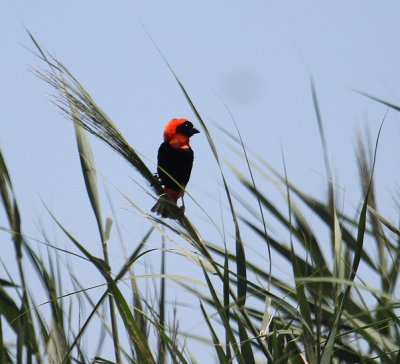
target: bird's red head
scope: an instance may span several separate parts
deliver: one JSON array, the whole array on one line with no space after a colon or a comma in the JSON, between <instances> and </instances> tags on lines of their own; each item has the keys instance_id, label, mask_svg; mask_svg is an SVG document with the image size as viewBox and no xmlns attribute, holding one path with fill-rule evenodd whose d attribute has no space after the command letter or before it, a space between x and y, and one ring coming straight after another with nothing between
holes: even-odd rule
<instances>
[{"instance_id":1,"label":"bird's red head","mask_svg":"<svg viewBox=\"0 0 400 364\"><path fill-rule=\"evenodd\" d=\"M170 145L174 148L189 148L189 138L193 135L200 132L195 128L194 128L192 123L186 119L182 118L174 118L165 126L164 133L164 141L168 141Z\"/></svg>"}]
</instances>

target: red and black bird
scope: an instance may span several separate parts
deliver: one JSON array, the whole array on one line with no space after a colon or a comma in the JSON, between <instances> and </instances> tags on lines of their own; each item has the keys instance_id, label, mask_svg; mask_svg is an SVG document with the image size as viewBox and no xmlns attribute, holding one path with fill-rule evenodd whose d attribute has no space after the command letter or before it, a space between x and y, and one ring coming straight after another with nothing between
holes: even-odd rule
<instances>
[{"instance_id":1,"label":"red and black bird","mask_svg":"<svg viewBox=\"0 0 400 364\"><path fill-rule=\"evenodd\" d=\"M177 206L177 202L180 197L182 198L182 205L180 208L183 213L184 209L184 202L183 197L186 186L190 178L194 158L194 154L189 144L190 137L199 132L189 120L183 118L179 119L174 118L165 126L164 133L164 141L160 146L158 152L158 159L157 172L158 178L164 189L164 193L159 198L157 202L151 210L164 218L168 217L173 218L177 215L173 213L173 208Z\"/></svg>"}]
</instances>

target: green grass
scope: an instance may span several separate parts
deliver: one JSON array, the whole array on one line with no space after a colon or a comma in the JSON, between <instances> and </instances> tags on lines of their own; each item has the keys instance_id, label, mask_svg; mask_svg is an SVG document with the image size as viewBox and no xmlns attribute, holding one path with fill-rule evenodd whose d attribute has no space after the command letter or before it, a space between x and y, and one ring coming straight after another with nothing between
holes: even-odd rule
<instances>
[{"instance_id":1,"label":"green grass","mask_svg":"<svg viewBox=\"0 0 400 364\"><path fill-rule=\"evenodd\" d=\"M60 258L73 253L49 243L43 232L48 257L41 256L34 248L34 241L24 236L16 195L5 159L0 152L0 194L7 222L1 229L8 233L14 246L18 276L0 276L0 362L33 363L127 363L202 363L191 355L192 345L207 345L217 363L393 363L400 360L399 348L400 336L398 290L399 248L400 230L378 212L373 175L379 133L373 146L361 138L358 143L358 159L363 199L355 216L347 216L337 208L335 185L331 175L321 113L319 109L316 89L312 82L312 93L326 164L327 195L325 202L303 192L290 177L290 171L279 172L253 154L245 145L238 129L236 134L224 133L248 169L245 175L220 159L217 145L188 92L167 63L204 133L221 174L223 190L228 204L227 213L234 227L233 237L222 234L220 241L207 241L200 230L185 216L177 215L175 220L160 220L144 213L140 217L148 227L147 233L131 247L124 262L118 269L110 267L108 246L111 231L118 230L118 222L111 218L104 220L97 186L96 167L87 132L93 134L126 160L151 187L149 194L159 195L162 188L134 147L130 146L115 125L68 69L58 60L46 54L31 35L38 55L47 67L47 71L37 71L38 75L54 89L54 102L75 126L77 144L86 191L97 223L101 256L87 249L49 208L48 213L60 231L78 251L74 256L99 274L104 282L97 287L85 287L72 269L61 267ZM205 333L200 336L180 330L177 314L181 302L169 303L166 297L166 280L173 280L184 290L204 322ZM193 290L192 278L182 273L178 276L169 273L165 255L178 253L169 251L168 242L178 239L192 249L179 252L198 266L203 274L195 282L202 290ZM138 264L146 264L146 257L156 251L161 251L160 270L141 277L135 274ZM271 265L251 260L244 230L252 232L257 245L265 247L263 259ZM280 191L284 202L278 207L256 181L256 176ZM292 270L291 280L283 279L270 258L278 255ZM36 303L37 292L33 292L27 270L32 271L40 282L46 302ZM280 240L267 231L273 220L287 235L287 239ZM244 201L231 186L238 182L253 198L252 202ZM146 244L158 231L162 232L160 248L148 249ZM364 247L365 238L376 243L378 258L372 257ZM98 352L88 354L85 344L90 332L90 341L98 341ZM100 350L106 340L114 344L103 358ZM67 279L73 283L74 292L65 291L64 284ZM378 284L371 287L370 274L379 277ZM90 330L93 325L101 325L96 338ZM396 110L400 108L379 99L369 97ZM90 293L92 289L102 290L95 300ZM125 194L125 198L135 209L137 203ZM234 250L228 249L227 239L234 241ZM321 236L320 229L325 229L329 234ZM49 315L42 312L43 305L48 309ZM312 227L306 216L313 216Z\"/></svg>"}]
</instances>

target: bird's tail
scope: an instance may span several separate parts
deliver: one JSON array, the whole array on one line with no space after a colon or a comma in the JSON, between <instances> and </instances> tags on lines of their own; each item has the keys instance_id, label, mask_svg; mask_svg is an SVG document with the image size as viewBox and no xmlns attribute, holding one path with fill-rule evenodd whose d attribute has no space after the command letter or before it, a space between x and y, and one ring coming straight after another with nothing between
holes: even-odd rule
<instances>
[{"instance_id":1,"label":"bird's tail","mask_svg":"<svg viewBox=\"0 0 400 364\"><path fill-rule=\"evenodd\" d=\"M183 211L183 210L178 207L177 204L177 199L176 199L169 194L167 193L163 193L159 198L155 205L152 207L151 211L164 218L171 218L175 219L182 215Z\"/></svg>"}]
</instances>

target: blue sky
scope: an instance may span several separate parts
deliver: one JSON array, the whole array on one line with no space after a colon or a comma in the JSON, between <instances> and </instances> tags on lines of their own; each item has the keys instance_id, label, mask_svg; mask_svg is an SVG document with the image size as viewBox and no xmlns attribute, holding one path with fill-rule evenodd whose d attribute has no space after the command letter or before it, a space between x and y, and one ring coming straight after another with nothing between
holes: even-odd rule
<instances>
[{"instance_id":1,"label":"blue sky","mask_svg":"<svg viewBox=\"0 0 400 364\"><path fill-rule=\"evenodd\" d=\"M46 97L52 91L30 71L45 65L24 47L34 49L23 27L31 31L43 47L62 61L83 84L120 129L126 138L147 160L150 167L155 170L156 151L161 140L163 126L171 117L186 117L195 120L176 83L143 28L147 29L187 89L213 134L223 158L245 170L245 164L225 144L226 139L218 131L215 124L234 131L233 124L223 102L229 107L249 148L282 171L282 147L290 178L306 191L322 198L327 190L321 145L310 90L310 75L315 79L335 180L342 192L343 208L353 214L361 198L354 155L355 131L369 128L374 139L386 109L353 91L359 90L399 104L400 56L397 45L400 33L399 2L345 1L326 2L310 1L203 1L198 3L183 1L124 1L12 2L2 0L0 4L0 81L1 87L0 146L8 164L23 213L24 230L29 236L40 237L38 226L42 222L61 246L67 243L51 222L41 200L94 252L100 253L94 221L85 193L72 127ZM104 215L111 214L103 188L110 190L127 239L138 241L148 228L116 190L122 191L147 211L153 203L131 180L144 181L102 143L93 140L103 199ZM399 169L395 167L400 150L399 137L399 114L389 111L382 133L377 160L376 177L380 210L397 224L396 206L392 198L398 189ZM219 197L222 193L218 169L203 134L195 137L192 144L196 157L189 193L208 210L215 221L220 221ZM188 216L211 237L216 233L195 203L187 201ZM260 177L260 184L284 208L280 195ZM117 267L122 262L121 249L116 246L112 258ZM88 275L88 285L98 283L99 278Z\"/></svg>"}]
</instances>

